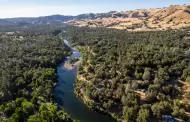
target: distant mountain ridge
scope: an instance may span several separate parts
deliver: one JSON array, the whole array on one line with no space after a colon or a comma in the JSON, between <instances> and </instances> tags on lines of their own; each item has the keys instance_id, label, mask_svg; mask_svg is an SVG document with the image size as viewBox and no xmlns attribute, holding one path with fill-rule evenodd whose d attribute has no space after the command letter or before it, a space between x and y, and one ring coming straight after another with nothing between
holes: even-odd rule
<instances>
[{"instance_id":1,"label":"distant mountain ridge","mask_svg":"<svg viewBox=\"0 0 190 122\"><path fill-rule=\"evenodd\" d=\"M0 26L6 25L10 25L14 23L11 22L3 19L0 19Z\"/></svg>"},{"instance_id":2,"label":"distant mountain ridge","mask_svg":"<svg viewBox=\"0 0 190 122\"><path fill-rule=\"evenodd\" d=\"M75 16L54 15L50 16L34 17L28 17L1 19L0 21L0 25L4 25L17 24L21 22L27 24L25 23L34 24L46 24L59 23L70 24L76 26L83 27L81 26L90 27L103 27L120 29L137 30L152 30L159 29L159 30L171 28L175 29L184 27L189 26L190 26L190 6L188 5L181 5L183 6L176 5L172 5L166 8L145 9L141 9L122 12L113 11L106 13L101 13L93 14L95 13L82 14Z\"/></svg>"},{"instance_id":3,"label":"distant mountain ridge","mask_svg":"<svg viewBox=\"0 0 190 122\"><path fill-rule=\"evenodd\" d=\"M114 12L103 13L93 14L95 13L81 14L76 16L72 16L58 15L45 16L37 17L26 17L12 18L8 18L2 19L10 22L14 22L16 23L21 21L25 21L26 22L35 24L36 23L41 23L45 24L53 22L64 22L72 20L77 20L90 19L94 19L103 18L112 17L112 14L116 12L117 11L112 11Z\"/></svg>"},{"instance_id":4,"label":"distant mountain ridge","mask_svg":"<svg viewBox=\"0 0 190 122\"><path fill-rule=\"evenodd\" d=\"M47 24L53 22L62 22L74 19L74 16L70 16L58 15L53 15L49 16L35 17L25 17L21 18L23 17L17 18L12 18L4 19L11 22L17 22L15 23L22 21L23 21L33 24Z\"/></svg>"}]
</instances>

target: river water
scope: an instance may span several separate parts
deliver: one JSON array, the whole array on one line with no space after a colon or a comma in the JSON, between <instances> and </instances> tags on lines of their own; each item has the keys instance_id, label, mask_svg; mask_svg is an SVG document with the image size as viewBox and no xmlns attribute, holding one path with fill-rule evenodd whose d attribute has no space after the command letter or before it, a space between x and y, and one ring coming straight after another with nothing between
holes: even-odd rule
<instances>
[{"instance_id":1,"label":"river water","mask_svg":"<svg viewBox=\"0 0 190 122\"><path fill-rule=\"evenodd\" d=\"M64 63L68 61L69 61L70 58L66 58L64 62L57 67L58 79L58 83L54 91L55 97L56 102L65 109L63 110L68 113L71 117L75 119L80 120L80 122L116 122L116 120L110 116L109 115L105 115L91 110L85 105L82 99L76 97L76 96L74 93L74 87L77 76L77 69L78 67L76 66L71 70L64 68ZM71 46L67 40L64 40L64 43L71 48L73 53L72 52L71 58L75 58L73 57L79 58L81 57L81 53Z\"/></svg>"}]
</instances>

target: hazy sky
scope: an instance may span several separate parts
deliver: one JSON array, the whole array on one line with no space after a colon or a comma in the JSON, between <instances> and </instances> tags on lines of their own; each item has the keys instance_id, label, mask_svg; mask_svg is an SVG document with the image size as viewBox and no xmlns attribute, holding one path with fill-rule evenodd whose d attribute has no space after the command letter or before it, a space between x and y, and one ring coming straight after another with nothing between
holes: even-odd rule
<instances>
[{"instance_id":1,"label":"hazy sky","mask_svg":"<svg viewBox=\"0 0 190 122\"><path fill-rule=\"evenodd\" d=\"M143 8L151 8L166 7L170 5L177 5L190 4L190 0L0 0L0 18L21 17L32 17L50 15L56 14L67 15L75 15L85 13L89 13L91 12L96 13L112 11L124 11Z\"/></svg>"}]
</instances>

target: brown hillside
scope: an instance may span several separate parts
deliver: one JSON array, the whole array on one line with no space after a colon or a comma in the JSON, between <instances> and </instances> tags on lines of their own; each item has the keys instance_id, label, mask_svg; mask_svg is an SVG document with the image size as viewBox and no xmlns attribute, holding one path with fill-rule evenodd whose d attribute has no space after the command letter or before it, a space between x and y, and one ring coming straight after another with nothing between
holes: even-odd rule
<instances>
[{"instance_id":1,"label":"brown hillside","mask_svg":"<svg viewBox=\"0 0 190 122\"><path fill-rule=\"evenodd\" d=\"M153 30L157 30L174 29L178 29L184 27L190 26L190 6L188 5L178 6L180 5L172 5L166 8L144 9L135 10L131 11L121 12L105 13L101 14L100 18L89 19L77 20L73 20L65 23L71 24L77 26L96 27L103 27L121 29L126 29L130 31L140 31ZM107 15L112 14L109 16Z\"/></svg>"}]
</instances>

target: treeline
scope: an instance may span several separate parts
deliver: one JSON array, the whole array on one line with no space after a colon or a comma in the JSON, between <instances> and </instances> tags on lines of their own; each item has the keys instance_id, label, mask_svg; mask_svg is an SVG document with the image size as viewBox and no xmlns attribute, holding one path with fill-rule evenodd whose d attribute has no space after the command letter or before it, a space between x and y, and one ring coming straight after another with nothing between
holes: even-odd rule
<instances>
[{"instance_id":1,"label":"treeline","mask_svg":"<svg viewBox=\"0 0 190 122\"><path fill-rule=\"evenodd\" d=\"M53 30L48 30L48 31L44 28L37 29L35 26L36 30L32 30L32 28L26 29L20 29L19 32L10 36L15 36L14 39L8 35L1 34L0 41L0 84L0 121L11 122L64 122L62 121L68 122L73 121L70 116L60 109L53 99L53 89L55 88L57 81L56 68L58 64L62 62L65 57L71 54L70 48L66 46L63 42L57 35L61 31ZM17 39L17 36L23 36L23 39Z\"/></svg>"},{"instance_id":2,"label":"treeline","mask_svg":"<svg viewBox=\"0 0 190 122\"><path fill-rule=\"evenodd\" d=\"M90 100L88 104L93 109L113 114L120 120L143 122L160 120L161 118L166 119L161 115L166 115L187 121L189 120L188 112L190 111L190 94L188 91L182 89L190 80L190 68L189 64L190 52L190 33L189 29L152 32L128 32L124 30L120 30L100 28L91 29L89 28L80 28L70 27L67 33L63 34L72 44L80 46L83 56L82 64L79 68L79 77L76 86L76 93L82 97L87 96Z\"/></svg>"}]
</instances>

